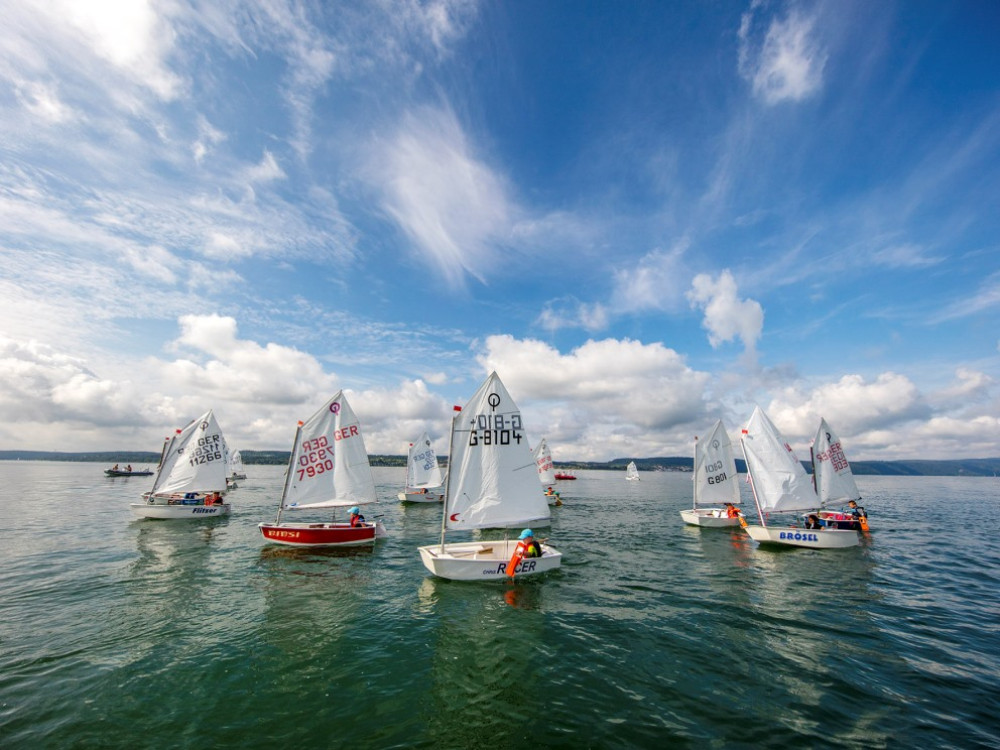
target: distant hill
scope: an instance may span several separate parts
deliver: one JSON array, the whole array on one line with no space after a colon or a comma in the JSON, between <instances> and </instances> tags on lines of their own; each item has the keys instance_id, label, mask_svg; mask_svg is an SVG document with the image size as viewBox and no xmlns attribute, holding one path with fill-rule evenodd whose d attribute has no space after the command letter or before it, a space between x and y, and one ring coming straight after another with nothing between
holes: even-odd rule
<instances>
[{"instance_id":1,"label":"distant hill","mask_svg":"<svg viewBox=\"0 0 1000 750\"><path fill-rule=\"evenodd\" d=\"M1000 458L979 459L874 461L851 461L851 467L855 475L921 476L1000 476ZM0 450L0 460L63 461L113 464L154 465L159 462L159 453L136 451L115 451L72 453ZM629 461L634 460L641 471L692 471L692 459L688 457L654 457L650 458L617 458L607 462L557 462L556 467L560 470L580 470L591 469L624 471ZM245 464L285 465L289 458L289 451L266 451L240 450ZM370 455L370 462L374 466L406 467L406 456L392 455ZM737 459L738 472L745 473L746 469L744 461ZM447 457L438 457L442 465L447 465ZM807 471L811 471L811 466L802 462Z\"/></svg>"}]
</instances>

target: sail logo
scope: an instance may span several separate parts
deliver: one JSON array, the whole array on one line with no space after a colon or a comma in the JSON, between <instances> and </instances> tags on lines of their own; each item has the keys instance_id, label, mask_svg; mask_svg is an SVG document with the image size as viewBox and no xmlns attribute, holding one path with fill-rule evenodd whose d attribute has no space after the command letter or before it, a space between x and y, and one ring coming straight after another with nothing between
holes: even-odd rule
<instances>
[{"instance_id":1,"label":"sail logo","mask_svg":"<svg viewBox=\"0 0 1000 750\"><path fill-rule=\"evenodd\" d=\"M807 541L818 542L818 535L813 533L789 532L783 532L785 531L779 533L779 540Z\"/></svg>"},{"instance_id":2,"label":"sail logo","mask_svg":"<svg viewBox=\"0 0 1000 750\"><path fill-rule=\"evenodd\" d=\"M340 403L335 401L330 404L329 410L334 414L339 414L340 408Z\"/></svg>"}]
</instances>

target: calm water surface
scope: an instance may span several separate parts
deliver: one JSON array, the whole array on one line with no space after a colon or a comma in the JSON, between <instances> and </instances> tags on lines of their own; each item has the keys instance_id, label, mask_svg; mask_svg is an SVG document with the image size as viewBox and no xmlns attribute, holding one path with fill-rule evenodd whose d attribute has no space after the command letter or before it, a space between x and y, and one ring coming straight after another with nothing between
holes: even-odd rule
<instances>
[{"instance_id":1,"label":"calm water surface","mask_svg":"<svg viewBox=\"0 0 1000 750\"><path fill-rule=\"evenodd\" d=\"M789 747L1000 748L1000 514L997 479L860 477L873 531L858 549L825 551L762 549L741 533L684 526L677 511L690 504L690 474L646 473L634 484L617 472L580 472L578 481L560 483L566 505L555 509L551 529L535 529L565 553L561 571L521 583L454 583L427 576L415 548L439 538L440 507L398 504L404 469L375 469L381 502L365 512L382 514L391 536L370 549L312 552L264 546L255 525L274 516L284 467L247 466L248 479L232 493L233 515L227 519L185 522L133 520L127 505L151 485L151 478L106 479L96 464L2 461L0 468L0 748L281 747L594 747Z\"/></svg>"}]
</instances>

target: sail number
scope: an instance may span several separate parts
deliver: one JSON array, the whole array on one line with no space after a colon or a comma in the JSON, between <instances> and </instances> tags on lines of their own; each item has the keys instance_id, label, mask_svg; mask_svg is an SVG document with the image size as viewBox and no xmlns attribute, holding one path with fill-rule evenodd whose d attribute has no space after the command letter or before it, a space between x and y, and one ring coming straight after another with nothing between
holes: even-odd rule
<instances>
[{"instance_id":1,"label":"sail number","mask_svg":"<svg viewBox=\"0 0 1000 750\"><path fill-rule=\"evenodd\" d=\"M705 466L706 480L709 485L721 484L730 479L724 470L723 461L718 461L716 462ZM720 472L713 476L711 472Z\"/></svg>"},{"instance_id":2,"label":"sail number","mask_svg":"<svg viewBox=\"0 0 1000 750\"><path fill-rule=\"evenodd\" d=\"M487 446L498 445L509 445L512 439L519 445L523 436L521 432L522 428L521 418L519 412L508 417L500 414L488 415L478 415L472 421L473 428L470 432L469 446L483 445Z\"/></svg>"},{"instance_id":3,"label":"sail number","mask_svg":"<svg viewBox=\"0 0 1000 750\"><path fill-rule=\"evenodd\" d=\"M428 449L418 454L415 454L413 458L415 464L422 464L424 470L431 470L434 466L436 458L433 449Z\"/></svg>"},{"instance_id":4,"label":"sail number","mask_svg":"<svg viewBox=\"0 0 1000 750\"><path fill-rule=\"evenodd\" d=\"M301 452L298 458L297 472L299 481L309 476L311 478L333 470L334 466L334 451L330 446L328 438L322 435L317 438L303 441Z\"/></svg>"},{"instance_id":5,"label":"sail number","mask_svg":"<svg viewBox=\"0 0 1000 750\"><path fill-rule=\"evenodd\" d=\"M218 434L199 438L194 452L188 460L191 466L203 465L211 462L223 459L221 435Z\"/></svg>"}]
</instances>

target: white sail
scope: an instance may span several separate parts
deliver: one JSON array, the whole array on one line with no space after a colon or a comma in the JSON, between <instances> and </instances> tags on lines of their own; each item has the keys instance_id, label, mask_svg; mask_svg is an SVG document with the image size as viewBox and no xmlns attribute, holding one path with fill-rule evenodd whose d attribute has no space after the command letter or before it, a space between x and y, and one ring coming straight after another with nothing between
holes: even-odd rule
<instances>
[{"instance_id":1,"label":"white sail","mask_svg":"<svg viewBox=\"0 0 1000 750\"><path fill-rule=\"evenodd\" d=\"M535 460L540 481L542 485L547 486L554 484L556 480L552 458L546 441L543 437L536 447L533 454Z\"/></svg>"},{"instance_id":2,"label":"white sail","mask_svg":"<svg viewBox=\"0 0 1000 750\"><path fill-rule=\"evenodd\" d=\"M436 454L426 431L410 446L408 456L406 487L418 489L440 487L443 482L441 473Z\"/></svg>"},{"instance_id":3,"label":"white sail","mask_svg":"<svg viewBox=\"0 0 1000 750\"><path fill-rule=\"evenodd\" d=\"M819 499L812 487L810 477L774 425L760 408L756 407L743 433L742 443L748 471L759 508L763 512L788 512L814 510L819 507Z\"/></svg>"},{"instance_id":4,"label":"white sail","mask_svg":"<svg viewBox=\"0 0 1000 750\"><path fill-rule=\"evenodd\" d=\"M821 505L844 503L851 500L860 500L860 495L854 477L838 436L834 433L825 420L822 419L813 443L812 454L816 489Z\"/></svg>"},{"instance_id":5,"label":"white sail","mask_svg":"<svg viewBox=\"0 0 1000 750\"><path fill-rule=\"evenodd\" d=\"M531 522L550 519L549 507L537 477L536 467L522 424L521 414L497 374L493 371L458 415L453 418L445 515L446 528L465 529L520 526Z\"/></svg>"},{"instance_id":6,"label":"white sail","mask_svg":"<svg viewBox=\"0 0 1000 750\"><path fill-rule=\"evenodd\" d=\"M196 492L225 492L228 461L228 451L224 437L212 410L205 414L189 423L175 434L165 450L151 493L157 495Z\"/></svg>"},{"instance_id":7,"label":"white sail","mask_svg":"<svg viewBox=\"0 0 1000 750\"><path fill-rule=\"evenodd\" d=\"M694 462L694 507L705 503L709 504L740 503L740 493L738 476L731 442L723 422L719 419L706 439L695 441Z\"/></svg>"},{"instance_id":8,"label":"white sail","mask_svg":"<svg viewBox=\"0 0 1000 750\"><path fill-rule=\"evenodd\" d=\"M297 510L348 506L376 502L377 498L373 477L359 422L341 390L300 427L291 455L281 508Z\"/></svg>"},{"instance_id":9,"label":"white sail","mask_svg":"<svg viewBox=\"0 0 1000 750\"><path fill-rule=\"evenodd\" d=\"M639 481L640 479L638 470L636 465L634 461L630 461L626 469L626 480L633 481Z\"/></svg>"},{"instance_id":10,"label":"white sail","mask_svg":"<svg viewBox=\"0 0 1000 750\"><path fill-rule=\"evenodd\" d=\"M231 475L242 475L245 470L241 454L239 450L234 450L230 456L229 463L229 470Z\"/></svg>"}]
</instances>

